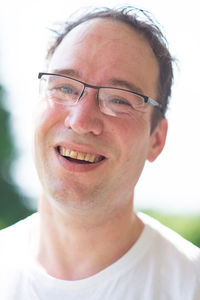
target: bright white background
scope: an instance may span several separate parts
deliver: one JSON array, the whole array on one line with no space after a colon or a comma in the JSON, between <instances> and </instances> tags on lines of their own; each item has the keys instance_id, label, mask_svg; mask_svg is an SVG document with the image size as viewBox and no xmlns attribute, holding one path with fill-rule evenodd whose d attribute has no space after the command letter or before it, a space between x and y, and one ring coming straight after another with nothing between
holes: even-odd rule
<instances>
[{"instance_id":1,"label":"bright white background","mask_svg":"<svg viewBox=\"0 0 200 300\"><path fill-rule=\"evenodd\" d=\"M7 107L12 113L12 123L13 137L18 148L19 156L13 168L13 177L22 190L36 201L39 193L39 185L32 160L32 116L37 97L38 88L37 73L43 69L43 61L48 34L46 27L50 26L53 22L66 20L69 15L82 6L107 6L112 7L121 4L133 5L150 11L161 24L168 40L171 53L178 59L178 67L175 71L175 82L168 115L169 129L167 141L165 149L159 158L153 164L147 163L145 169L136 189L136 206L140 208L152 208L173 213L200 213L200 94L200 32L199 9L198 1L193 0L187 1L174 1L144 0L122 2L111 0L104 1L58 0L54 1L44 0L34 1L26 0L1 0L0 21L0 82L7 88Z\"/></svg>"}]
</instances>

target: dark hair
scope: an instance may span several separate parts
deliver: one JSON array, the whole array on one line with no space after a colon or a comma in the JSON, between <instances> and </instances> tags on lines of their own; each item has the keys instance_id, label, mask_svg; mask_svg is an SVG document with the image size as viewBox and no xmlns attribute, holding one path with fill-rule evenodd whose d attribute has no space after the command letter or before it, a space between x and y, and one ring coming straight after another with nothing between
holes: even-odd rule
<instances>
[{"instance_id":1,"label":"dark hair","mask_svg":"<svg viewBox=\"0 0 200 300\"><path fill-rule=\"evenodd\" d=\"M110 19L122 22L128 25L139 33L144 36L149 43L153 51L159 65L160 74L158 86L158 90L157 101L162 104L162 111L155 109L152 121L152 132L160 120L164 117L168 106L169 99L171 95L171 88L173 80L173 70L172 65L173 59L169 51L167 46L167 42L165 38L157 24L152 19L149 12L132 7L127 6L120 8L115 9L105 8L98 8L94 10L88 11L82 15L78 17L75 21L67 22L62 25L61 31L56 31L56 37L50 47L47 54L47 61L51 58L54 52L57 47L61 42L66 35L74 28L80 24L92 19L97 18L110 18Z\"/></svg>"}]
</instances>

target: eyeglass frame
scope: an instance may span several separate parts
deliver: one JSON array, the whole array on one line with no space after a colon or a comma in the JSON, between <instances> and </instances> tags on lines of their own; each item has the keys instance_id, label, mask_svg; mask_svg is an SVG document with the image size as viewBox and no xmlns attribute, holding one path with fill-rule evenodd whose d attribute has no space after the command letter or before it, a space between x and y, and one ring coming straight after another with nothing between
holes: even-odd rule
<instances>
[{"instance_id":1,"label":"eyeglass frame","mask_svg":"<svg viewBox=\"0 0 200 300\"><path fill-rule=\"evenodd\" d=\"M87 87L98 90L98 94L101 88L108 88L116 90L119 90L132 93L133 94L137 95L143 98L145 103L149 104L156 108L158 108L161 112L163 115L163 108L162 104L161 104L155 100L154 100L151 98L140 93L125 89L121 88L106 86L97 86L89 84L79 80L65 75L54 73L43 72L39 72L38 75L38 79L41 79L43 75L57 76L70 79L78 82L82 84L83 84L84 87L79 97L76 102L77 103L79 102L83 95L86 87Z\"/></svg>"}]
</instances>

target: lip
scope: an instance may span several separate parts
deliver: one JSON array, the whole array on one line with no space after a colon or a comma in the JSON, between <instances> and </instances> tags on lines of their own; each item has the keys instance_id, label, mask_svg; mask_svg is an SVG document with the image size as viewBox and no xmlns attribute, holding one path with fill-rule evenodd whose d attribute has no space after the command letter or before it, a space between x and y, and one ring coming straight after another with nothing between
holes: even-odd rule
<instances>
[{"instance_id":1,"label":"lip","mask_svg":"<svg viewBox=\"0 0 200 300\"><path fill-rule=\"evenodd\" d=\"M107 157L103 154L96 151L95 150L95 149L89 146L85 145L70 144L62 143L57 144L54 149L57 158L62 167L68 171L77 173L86 172L90 171L101 166L103 164L104 164L107 159ZM62 146L68 149L74 150L80 152L84 152L92 154L97 154L105 157L104 158L104 159L98 162L94 163L83 164L81 163L75 163L70 161L65 158L58 152L58 147L61 146Z\"/></svg>"}]
</instances>

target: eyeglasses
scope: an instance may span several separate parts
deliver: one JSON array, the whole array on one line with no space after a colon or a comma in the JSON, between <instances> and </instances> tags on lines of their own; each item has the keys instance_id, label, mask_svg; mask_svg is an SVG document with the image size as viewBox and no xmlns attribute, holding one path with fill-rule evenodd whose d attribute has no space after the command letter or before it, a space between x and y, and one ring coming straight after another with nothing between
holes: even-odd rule
<instances>
[{"instance_id":1,"label":"eyeglasses","mask_svg":"<svg viewBox=\"0 0 200 300\"><path fill-rule=\"evenodd\" d=\"M85 91L85 87L98 90L96 95L100 110L104 114L121 118L133 118L136 111L145 112L147 105L149 104L161 110L162 113L162 105L156 101L148 97L136 92L124 89L111 87L95 86L85 83L79 80L68 77L63 75L51 73L39 73L38 77L40 80L40 93L44 96L56 103L68 106L73 106L78 104Z\"/></svg>"}]
</instances>

